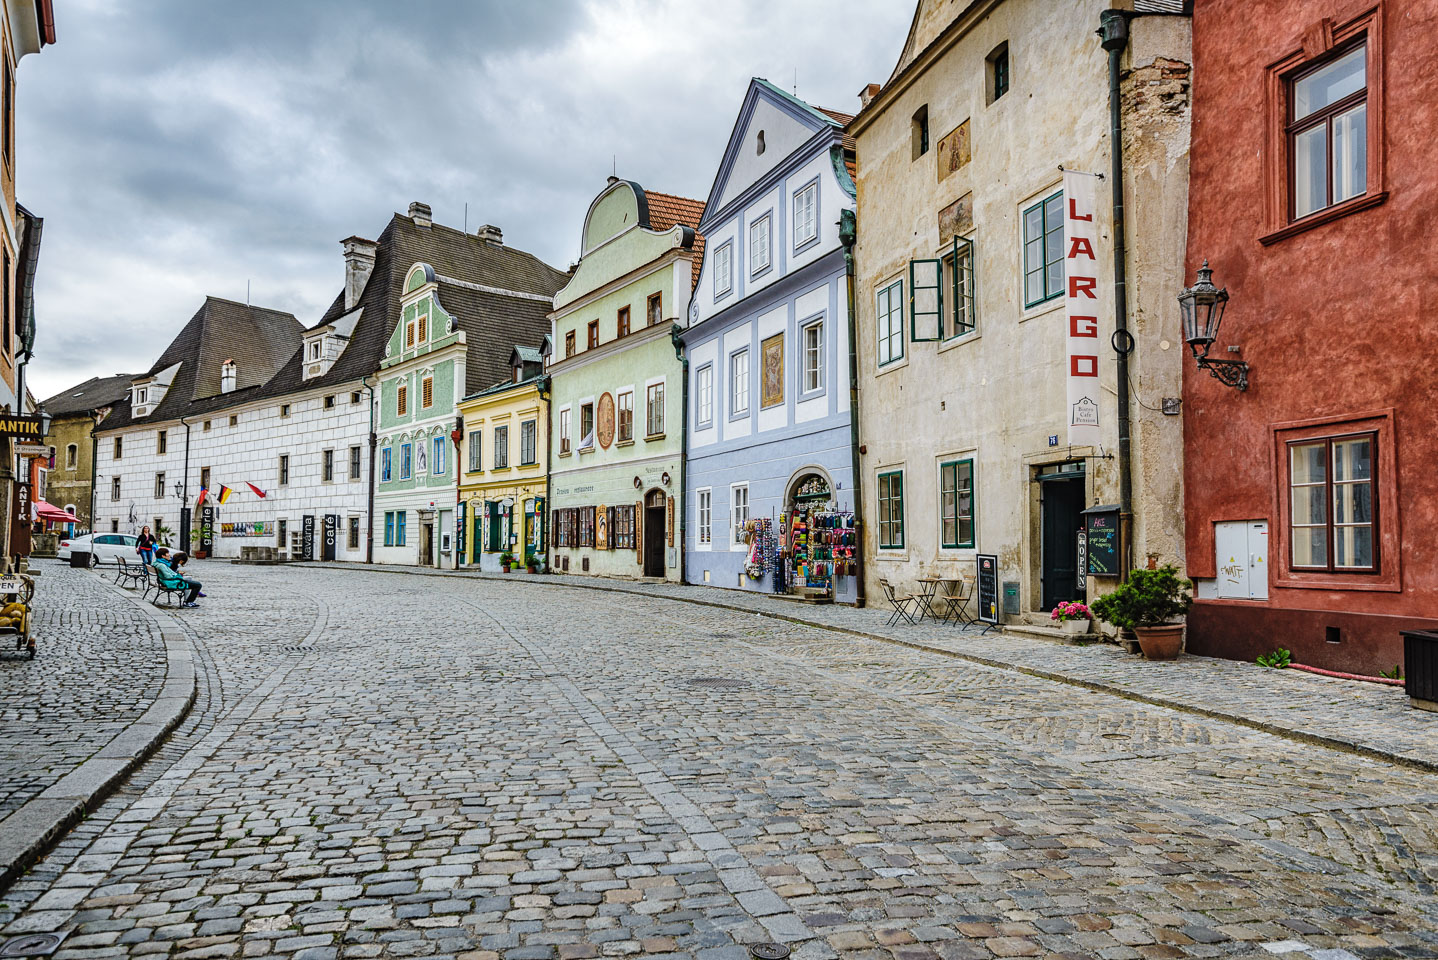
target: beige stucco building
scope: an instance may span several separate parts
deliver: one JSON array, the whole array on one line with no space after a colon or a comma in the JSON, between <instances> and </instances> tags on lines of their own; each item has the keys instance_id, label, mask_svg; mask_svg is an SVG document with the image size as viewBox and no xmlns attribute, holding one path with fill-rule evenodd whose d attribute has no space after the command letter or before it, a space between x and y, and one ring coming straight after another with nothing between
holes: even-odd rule
<instances>
[{"instance_id":1,"label":"beige stucco building","mask_svg":"<svg viewBox=\"0 0 1438 960\"><path fill-rule=\"evenodd\" d=\"M902 55L889 81L862 92L863 108L851 124L858 155L858 242L856 250L861 462L869 593L882 603L881 578L907 593L926 575L973 577L978 553L998 557L999 618L1041 622L1056 601L1105 593L1117 579L1079 570L1079 533L1090 519L1087 507L1121 504L1116 328L1108 51L1098 33L1102 11L1117 4L1100 0L921 0ZM1190 26L1181 2L1138 1L1120 57L1128 328L1134 339L1127 378L1131 386L1132 565L1182 560L1181 426L1177 403L1184 350L1175 298L1181 290L1186 221ZM1090 178L1093 189L1098 444L1070 444L1069 323L1065 308L1065 171ZM1123 566L1122 547L1109 564Z\"/></svg>"}]
</instances>

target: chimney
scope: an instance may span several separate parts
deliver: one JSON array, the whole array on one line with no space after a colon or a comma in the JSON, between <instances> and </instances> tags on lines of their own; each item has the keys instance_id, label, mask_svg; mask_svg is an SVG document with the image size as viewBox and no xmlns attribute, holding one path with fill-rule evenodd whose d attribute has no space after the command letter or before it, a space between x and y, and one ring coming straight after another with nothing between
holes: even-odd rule
<instances>
[{"instance_id":1,"label":"chimney","mask_svg":"<svg viewBox=\"0 0 1438 960\"><path fill-rule=\"evenodd\" d=\"M232 359L228 359L222 364L221 379L221 393L228 393L232 392L236 389L237 375L237 368L235 363Z\"/></svg>"},{"instance_id":2,"label":"chimney","mask_svg":"<svg viewBox=\"0 0 1438 960\"><path fill-rule=\"evenodd\" d=\"M619 182L619 178L614 175L610 175L607 179L607 185L611 185L615 184Z\"/></svg>"},{"instance_id":3,"label":"chimney","mask_svg":"<svg viewBox=\"0 0 1438 960\"><path fill-rule=\"evenodd\" d=\"M494 225L486 224L477 228L476 234L479 239L496 244L502 244L502 232L500 227Z\"/></svg>"},{"instance_id":4,"label":"chimney","mask_svg":"<svg viewBox=\"0 0 1438 960\"><path fill-rule=\"evenodd\" d=\"M432 225L432 214L431 207L427 204L417 201L411 203L409 206L408 214L417 226L427 228Z\"/></svg>"},{"instance_id":5,"label":"chimney","mask_svg":"<svg viewBox=\"0 0 1438 960\"><path fill-rule=\"evenodd\" d=\"M345 310L352 310L358 302L375 265L377 246L375 242L356 236L352 236L342 241L345 263Z\"/></svg>"},{"instance_id":6,"label":"chimney","mask_svg":"<svg viewBox=\"0 0 1438 960\"><path fill-rule=\"evenodd\" d=\"M881 89L880 85L876 83L869 83L860 93L861 109L866 108L879 93Z\"/></svg>"}]
</instances>

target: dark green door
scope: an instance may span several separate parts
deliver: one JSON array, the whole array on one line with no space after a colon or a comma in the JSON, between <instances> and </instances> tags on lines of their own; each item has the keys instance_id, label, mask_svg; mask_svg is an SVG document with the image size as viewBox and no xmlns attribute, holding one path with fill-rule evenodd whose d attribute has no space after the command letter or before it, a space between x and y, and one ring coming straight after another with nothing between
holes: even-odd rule
<instances>
[{"instance_id":1,"label":"dark green door","mask_svg":"<svg viewBox=\"0 0 1438 960\"><path fill-rule=\"evenodd\" d=\"M1079 599L1077 585L1077 535L1081 526L1085 484L1083 477L1041 481L1042 537L1042 609L1051 610L1057 603Z\"/></svg>"},{"instance_id":2,"label":"dark green door","mask_svg":"<svg viewBox=\"0 0 1438 960\"><path fill-rule=\"evenodd\" d=\"M497 502L489 502L486 504L489 524L488 551L494 553L501 552L501 505Z\"/></svg>"}]
</instances>

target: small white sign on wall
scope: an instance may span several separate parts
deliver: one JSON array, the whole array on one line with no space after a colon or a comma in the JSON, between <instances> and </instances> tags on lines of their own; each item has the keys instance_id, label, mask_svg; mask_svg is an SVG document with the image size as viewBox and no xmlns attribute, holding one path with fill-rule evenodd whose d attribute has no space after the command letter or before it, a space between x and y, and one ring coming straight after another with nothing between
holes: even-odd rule
<instances>
[{"instance_id":1,"label":"small white sign on wall","mask_svg":"<svg viewBox=\"0 0 1438 960\"><path fill-rule=\"evenodd\" d=\"M1216 566L1217 570L1216 589L1218 598L1245 599L1268 599L1268 521L1232 521L1215 524Z\"/></svg>"}]
</instances>

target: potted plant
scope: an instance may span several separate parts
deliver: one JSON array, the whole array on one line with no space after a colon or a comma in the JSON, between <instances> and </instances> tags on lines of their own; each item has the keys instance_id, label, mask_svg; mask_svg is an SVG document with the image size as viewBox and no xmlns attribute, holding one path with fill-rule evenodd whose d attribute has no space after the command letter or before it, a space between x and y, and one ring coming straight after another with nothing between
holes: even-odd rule
<instances>
[{"instance_id":1,"label":"potted plant","mask_svg":"<svg viewBox=\"0 0 1438 960\"><path fill-rule=\"evenodd\" d=\"M510 573L514 564L515 558L513 553L509 551L504 551L500 557L500 562L504 573Z\"/></svg>"},{"instance_id":2,"label":"potted plant","mask_svg":"<svg viewBox=\"0 0 1438 960\"><path fill-rule=\"evenodd\" d=\"M1184 624L1174 620L1185 613L1192 600L1186 591L1192 587L1191 581L1179 577L1176 566L1166 565L1158 569L1133 571L1128 580L1114 591L1095 600L1092 610L1094 614L1121 628L1134 631L1145 656L1152 660L1174 659L1181 652Z\"/></svg>"},{"instance_id":3,"label":"potted plant","mask_svg":"<svg viewBox=\"0 0 1438 960\"><path fill-rule=\"evenodd\" d=\"M1051 613L1051 619L1057 622L1061 630L1067 635L1080 635L1089 633L1093 615L1086 604L1076 601L1059 603Z\"/></svg>"},{"instance_id":4,"label":"potted plant","mask_svg":"<svg viewBox=\"0 0 1438 960\"><path fill-rule=\"evenodd\" d=\"M535 554L530 553L525 556L525 565L528 573L536 575L539 571L539 560Z\"/></svg>"}]
</instances>

